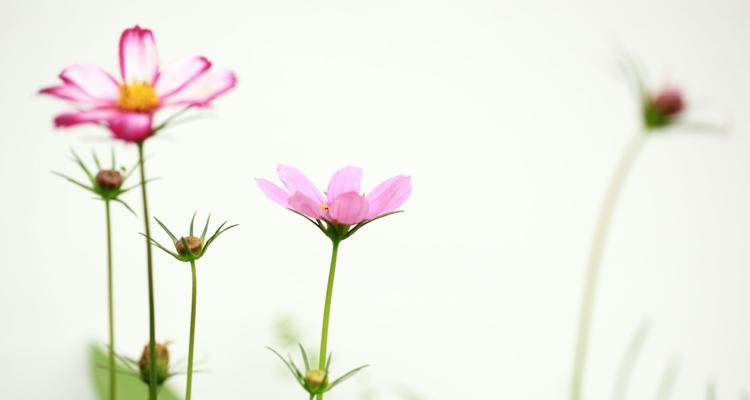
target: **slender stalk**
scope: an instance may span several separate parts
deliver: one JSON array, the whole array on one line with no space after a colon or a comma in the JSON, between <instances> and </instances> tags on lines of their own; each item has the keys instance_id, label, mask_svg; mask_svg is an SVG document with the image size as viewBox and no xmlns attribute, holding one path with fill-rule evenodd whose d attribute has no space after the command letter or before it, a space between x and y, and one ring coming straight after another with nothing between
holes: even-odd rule
<instances>
[{"instance_id":1,"label":"slender stalk","mask_svg":"<svg viewBox=\"0 0 750 400\"><path fill-rule=\"evenodd\" d=\"M116 380L115 357L114 319L113 294L113 273L112 250L111 225L110 206L110 200L105 200L106 220L107 254L107 263L108 267L107 271L108 287L108 323L109 345L109 356L110 400L115 400L116 396Z\"/></svg>"},{"instance_id":2,"label":"slender stalk","mask_svg":"<svg viewBox=\"0 0 750 400\"><path fill-rule=\"evenodd\" d=\"M191 261L192 281L191 319L190 322L189 346L187 370L187 383L185 400L191 400L191 395L193 368L194 342L195 336L196 307L197 287L197 278L195 261Z\"/></svg>"},{"instance_id":3,"label":"slender stalk","mask_svg":"<svg viewBox=\"0 0 750 400\"><path fill-rule=\"evenodd\" d=\"M333 289L336 265L339 241L333 240L332 254L331 257L329 274L328 278L325 302L323 317L321 340L319 355L319 369L325 371L327 359L327 349L328 333L330 317L330 311ZM323 400L323 392L317 395L318 400Z\"/></svg>"},{"instance_id":4,"label":"slender stalk","mask_svg":"<svg viewBox=\"0 0 750 400\"><path fill-rule=\"evenodd\" d=\"M148 284L149 306L149 356L150 360L149 373L149 400L156 400L158 396L157 377L157 358L155 334L155 315L152 254L150 226L150 219L148 209L144 159L144 143L139 141L138 145L139 159L140 181L142 196L144 225L145 226Z\"/></svg>"},{"instance_id":5,"label":"slender stalk","mask_svg":"<svg viewBox=\"0 0 750 400\"><path fill-rule=\"evenodd\" d=\"M571 400L580 400L586 359L588 349L590 330L597 280L609 228L615 207L625 180L646 138L647 133L638 133L629 142L617 165L605 196L594 233L588 260L588 264L585 279L579 320L570 397Z\"/></svg>"}]
</instances>

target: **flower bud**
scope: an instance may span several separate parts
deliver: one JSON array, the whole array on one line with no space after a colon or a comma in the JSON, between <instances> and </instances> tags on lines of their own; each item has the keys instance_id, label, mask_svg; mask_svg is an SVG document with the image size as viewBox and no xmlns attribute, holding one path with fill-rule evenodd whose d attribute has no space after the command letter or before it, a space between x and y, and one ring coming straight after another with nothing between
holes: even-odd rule
<instances>
[{"instance_id":1,"label":"flower bud","mask_svg":"<svg viewBox=\"0 0 750 400\"><path fill-rule=\"evenodd\" d=\"M684 103L682 94L677 88L669 87L663 90L651 99L651 106L657 111L667 116L673 116L681 112L684 107Z\"/></svg>"},{"instance_id":2,"label":"flower bud","mask_svg":"<svg viewBox=\"0 0 750 400\"><path fill-rule=\"evenodd\" d=\"M115 170L102 170L97 173L95 178L97 183L99 187L110 190L119 189L122 185L124 180L122 175L119 171Z\"/></svg>"},{"instance_id":3,"label":"flower bud","mask_svg":"<svg viewBox=\"0 0 750 400\"><path fill-rule=\"evenodd\" d=\"M671 87L667 87L649 98L645 102L643 112L644 123L647 128L660 128L670 125L675 117L679 115L684 110L684 103L682 93L677 88Z\"/></svg>"},{"instance_id":4,"label":"flower bud","mask_svg":"<svg viewBox=\"0 0 750 400\"><path fill-rule=\"evenodd\" d=\"M179 240L175 243L175 247L178 253L182 255L188 254L183 243L183 239L187 244L191 254L195 255L198 254L202 247L202 242L200 238L192 236L187 236L189 237L184 237Z\"/></svg>"},{"instance_id":5,"label":"flower bud","mask_svg":"<svg viewBox=\"0 0 750 400\"><path fill-rule=\"evenodd\" d=\"M313 390L323 388L328 382L328 378L326 372L319 369L312 369L305 372L305 381L308 386Z\"/></svg>"},{"instance_id":6,"label":"flower bud","mask_svg":"<svg viewBox=\"0 0 750 400\"><path fill-rule=\"evenodd\" d=\"M157 384L160 385L169 377L169 352L167 346L168 343L156 343L156 372ZM147 343L138 364L140 371L142 380L148 384L150 381L150 370L151 364L150 351L150 347Z\"/></svg>"}]
</instances>

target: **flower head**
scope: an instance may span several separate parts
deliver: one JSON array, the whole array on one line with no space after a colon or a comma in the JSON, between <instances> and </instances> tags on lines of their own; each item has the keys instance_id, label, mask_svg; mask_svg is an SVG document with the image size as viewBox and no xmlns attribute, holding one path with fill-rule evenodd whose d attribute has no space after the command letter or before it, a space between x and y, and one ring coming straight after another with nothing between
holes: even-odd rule
<instances>
[{"instance_id":1,"label":"flower head","mask_svg":"<svg viewBox=\"0 0 750 400\"><path fill-rule=\"evenodd\" d=\"M207 251L209 247L221 234L239 225L234 225L226 226L227 222L222 223L217 229L208 239L206 237L210 220L210 214L207 219L200 237L194 236L194 223L196 214L194 214L191 220L189 228L189 234L178 239L158 218L154 218L155 220L167 234L171 239L174 244L175 251L170 250L151 237L151 243L180 261L187 262L193 262L203 256Z\"/></svg>"},{"instance_id":2,"label":"flower head","mask_svg":"<svg viewBox=\"0 0 750 400\"><path fill-rule=\"evenodd\" d=\"M169 342L163 343L156 343L156 359L157 381L158 385L162 384L172 375L169 370L169 352L168 348ZM138 362L141 380L149 384L150 370L151 366L150 357L150 346L147 344L144 348L141 357Z\"/></svg>"},{"instance_id":3,"label":"flower head","mask_svg":"<svg viewBox=\"0 0 750 400\"><path fill-rule=\"evenodd\" d=\"M412 189L409 176L399 175L382 182L366 195L360 192L360 183L363 172L360 168L349 166L339 170L332 176L325 195L297 169L289 166L279 165L277 169L279 177L286 188L282 188L266 179L256 179L261 190L270 198L282 206L308 218L333 240L344 240L364 225L376 219L392 214L408 199Z\"/></svg>"},{"instance_id":4,"label":"flower head","mask_svg":"<svg viewBox=\"0 0 750 400\"><path fill-rule=\"evenodd\" d=\"M290 354L286 359L275 350L269 347L267 348L273 353L284 363L300 386L312 396L316 396L320 394L328 392L341 383L350 378L365 368L369 367L369 365L363 365L349 371L331 382L329 382L329 371L332 357L329 353L325 363L325 370L321 369L311 368L312 361L303 346L300 343L299 347L303 362L304 372L298 368Z\"/></svg>"},{"instance_id":5,"label":"flower head","mask_svg":"<svg viewBox=\"0 0 750 400\"><path fill-rule=\"evenodd\" d=\"M154 36L150 30L136 26L122 32L119 48L120 79L116 79L100 67L86 64L75 64L63 70L60 76L63 84L42 89L40 93L57 97L77 104L82 110L60 114L54 120L56 127L68 127L83 124L99 124L107 126L116 138L129 142L142 142L163 126L154 126L154 114L165 107L204 107L210 105L211 101L235 86L237 77L230 71L215 69L205 57L199 56L188 57L163 69L159 65Z\"/></svg>"},{"instance_id":6,"label":"flower head","mask_svg":"<svg viewBox=\"0 0 750 400\"><path fill-rule=\"evenodd\" d=\"M647 96L644 101L643 112L644 122L647 128L660 128L668 125L681 114L685 106L684 97L680 89L673 86L668 86L654 94Z\"/></svg>"},{"instance_id":7,"label":"flower head","mask_svg":"<svg viewBox=\"0 0 750 400\"><path fill-rule=\"evenodd\" d=\"M134 214L136 214L129 205L118 197L137 186L132 186L125 188L122 187L124 183L136 169L137 164L127 171L123 167L116 169L116 158L113 150L111 157L111 165L103 167L96 153L92 153L97 172L94 174L78 155L75 151L71 151L73 160L81 169L86 176L88 183L85 183L63 174L55 172L55 174L76 185L96 195L99 200L106 201L114 201L121 204Z\"/></svg>"}]
</instances>

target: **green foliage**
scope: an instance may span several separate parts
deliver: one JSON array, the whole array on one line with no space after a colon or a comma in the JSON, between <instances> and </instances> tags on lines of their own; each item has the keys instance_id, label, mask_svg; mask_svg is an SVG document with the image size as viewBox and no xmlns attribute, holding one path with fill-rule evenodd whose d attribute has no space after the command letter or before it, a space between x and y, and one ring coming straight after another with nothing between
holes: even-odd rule
<instances>
[{"instance_id":1,"label":"green foliage","mask_svg":"<svg viewBox=\"0 0 750 400\"><path fill-rule=\"evenodd\" d=\"M130 369L122 362L118 360L117 367L118 378L117 385L117 398L125 400L148 399L148 386L142 382L138 374L134 371ZM107 351L96 344L90 345L90 358L91 372L95 385L97 398L103 400L108 400L109 394L108 390L109 386L109 379L107 367L108 363ZM159 396L159 400L180 400L180 397L175 394L171 389L163 384Z\"/></svg>"}]
</instances>

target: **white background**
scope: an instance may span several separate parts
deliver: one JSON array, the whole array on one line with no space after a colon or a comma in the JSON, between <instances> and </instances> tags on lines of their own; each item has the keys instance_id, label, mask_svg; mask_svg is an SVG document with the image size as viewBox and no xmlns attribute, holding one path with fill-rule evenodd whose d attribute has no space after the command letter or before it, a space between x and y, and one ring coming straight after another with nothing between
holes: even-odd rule
<instances>
[{"instance_id":1,"label":"white background","mask_svg":"<svg viewBox=\"0 0 750 400\"><path fill-rule=\"evenodd\" d=\"M663 370L673 359L680 363L673 399L704 399L708 380L716 380L720 399L735 399L750 383L749 242L750 168L750 4L746 1L273 1L1 1L0 6L0 125L0 251L0 399L92 399L86 351L89 342L106 340L103 206L49 172L79 173L67 157L68 149L108 151L107 133L93 127L55 132L50 120L67 105L35 94L69 64L90 61L117 73L117 43L121 30L137 23L154 30L163 63L198 53L239 74L238 88L216 102L210 117L175 128L148 142L148 175L163 177L150 188L152 212L173 226L186 226L193 209L242 224L220 240L200 263L197 356L211 372L197 376L193 390L197 399L284 399L303 397L263 345L273 344L272 322L281 315L294 315L305 330L309 347L316 348L330 246L313 226L265 198L252 181L254 177L274 178L279 161L298 166L322 187L336 168L352 163L365 169L364 189L400 172L413 175L414 193L401 214L373 224L342 245L334 299L330 346L336 358L335 372L366 362L374 366L330 398L357 399L364 385L379 385L382 399L394 398L394 390L403 384L430 399L563 399L567 396L583 268L597 210L617 156L638 127L638 104L617 68L616 57L631 53L646 66L655 85L672 79L688 91L691 110L714 122L729 121L729 135L703 135L674 131L650 138L629 179L615 217L601 277L585 391L587 400L611 398L615 369L633 332L642 320L651 320L652 330L632 381L631 399L654 397ZM147 294L141 221L114 208L118 351L137 356L147 339ZM155 258L159 339L172 339L175 359L185 355L189 314L189 269L159 252ZM119 144L115 148L126 162L135 162L135 147ZM126 198L140 209L138 191Z\"/></svg>"}]
</instances>

